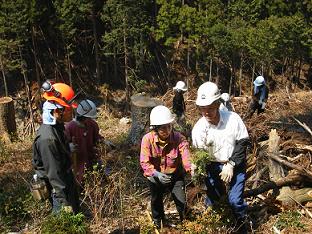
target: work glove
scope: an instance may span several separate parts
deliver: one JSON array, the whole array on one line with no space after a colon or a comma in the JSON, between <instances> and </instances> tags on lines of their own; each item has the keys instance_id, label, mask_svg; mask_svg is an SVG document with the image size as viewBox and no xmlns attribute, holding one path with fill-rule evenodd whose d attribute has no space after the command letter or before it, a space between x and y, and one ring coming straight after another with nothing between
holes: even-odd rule
<instances>
[{"instance_id":1,"label":"work glove","mask_svg":"<svg viewBox=\"0 0 312 234\"><path fill-rule=\"evenodd\" d=\"M171 176L165 174L157 171L155 171L153 175L155 177L157 177L162 184L167 184L171 182Z\"/></svg>"},{"instance_id":2,"label":"work glove","mask_svg":"<svg viewBox=\"0 0 312 234\"><path fill-rule=\"evenodd\" d=\"M197 166L196 165L192 163L191 166L191 177L194 177L195 173L195 171L197 168Z\"/></svg>"},{"instance_id":3,"label":"work glove","mask_svg":"<svg viewBox=\"0 0 312 234\"><path fill-rule=\"evenodd\" d=\"M261 100L258 101L259 105L262 105L263 101Z\"/></svg>"},{"instance_id":4,"label":"work glove","mask_svg":"<svg viewBox=\"0 0 312 234\"><path fill-rule=\"evenodd\" d=\"M264 101L261 106L261 109L264 110L266 105L266 103Z\"/></svg>"},{"instance_id":5,"label":"work glove","mask_svg":"<svg viewBox=\"0 0 312 234\"><path fill-rule=\"evenodd\" d=\"M228 183L232 180L234 168L231 164L228 163L224 165L220 174L219 174L223 182Z\"/></svg>"},{"instance_id":6,"label":"work glove","mask_svg":"<svg viewBox=\"0 0 312 234\"><path fill-rule=\"evenodd\" d=\"M78 149L78 145L74 143L70 142L72 143L69 143L70 152L73 153L77 151Z\"/></svg>"}]
</instances>

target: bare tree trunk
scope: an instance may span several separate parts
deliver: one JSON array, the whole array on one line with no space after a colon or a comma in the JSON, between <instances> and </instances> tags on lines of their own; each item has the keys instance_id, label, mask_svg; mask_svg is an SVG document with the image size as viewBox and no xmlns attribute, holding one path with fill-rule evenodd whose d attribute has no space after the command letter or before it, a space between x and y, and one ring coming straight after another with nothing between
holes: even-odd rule
<instances>
[{"instance_id":1,"label":"bare tree trunk","mask_svg":"<svg viewBox=\"0 0 312 234\"><path fill-rule=\"evenodd\" d=\"M35 70L37 82L40 87L41 84L40 75L39 70L37 54L37 46L35 42L35 29L33 25L32 27L32 31L31 35L32 39L33 50L35 65Z\"/></svg>"},{"instance_id":2,"label":"bare tree trunk","mask_svg":"<svg viewBox=\"0 0 312 234\"><path fill-rule=\"evenodd\" d=\"M130 93L128 71L128 56L127 43L126 20L124 17L123 21L124 25L124 31L123 29L124 36L123 34L124 51L124 64L125 68L124 69L125 77L125 81L126 97L126 101L127 105L129 105L128 104L130 100ZM129 108L129 107L130 106L126 106L126 110L130 109Z\"/></svg>"},{"instance_id":3,"label":"bare tree trunk","mask_svg":"<svg viewBox=\"0 0 312 234\"><path fill-rule=\"evenodd\" d=\"M5 96L8 96L8 91L6 77L4 67L2 56L1 54L0 56L0 60L1 70L4 82L4 86Z\"/></svg>"},{"instance_id":4,"label":"bare tree trunk","mask_svg":"<svg viewBox=\"0 0 312 234\"><path fill-rule=\"evenodd\" d=\"M212 64L213 60L214 59L210 58L210 62L209 75L209 81L211 81L212 77Z\"/></svg>"},{"instance_id":5,"label":"bare tree trunk","mask_svg":"<svg viewBox=\"0 0 312 234\"><path fill-rule=\"evenodd\" d=\"M191 69L190 68L190 55L189 42L187 44L187 70Z\"/></svg>"},{"instance_id":6,"label":"bare tree trunk","mask_svg":"<svg viewBox=\"0 0 312 234\"><path fill-rule=\"evenodd\" d=\"M255 75L254 77L255 73L256 64L257 63L253 62L252 73L251 79L250 90L250 95L253 95L253 83L254 79Z\"/></svg>"},{"instance_id":7,"label":"bare tree trunk","mask_svg":"<svg viewBox=\"0 0 312 234\"><path fill-rule=\"evenodd\" d=\"M243 63L243 56L241 56L241 59L239 73L239 96L241 96L242 86L242 77Z\"/></svg>"},{"instance_id":8,"label":"bare tree trunk","mask_svg":"<svg viewBox=\"0 0 312 234\"><path fill-rule=\"evenodd\" d=\"M30 116L30 124L31 134L32 136L35 132L35 129L33 113L31 99L31 95L28 84L28 79L26 75L26 70L24 62L22 58L22 55L20 47L19 50L21 62L21 68L24 80L26 92L28 103L29 112Z\"/></svg>"},{"instance_id":9,"label":"bare tree trunk","mask_svg":"<svg viewBox=\"0 0 312 234\"><path fill-rule=\"evenodd\" d=\"M101 81L101 74L100 59L99 46L97 33L96 26L96 18L94 12L94 10L92 10L92 18L91 16L92 22L93 32L94 42L95 52L96 70L96 78L98 83L102 82Z\"/></svg>"},{"instance_id":10,"label":"bare tree trunk","mask_svg":"<svg viewBox=\"0 0 312 234\"><path fill-rule=\"evenodd\" d=\"M116 48L114 48L113 63L113 70L114 78L116 81L118 77L117 64L117 55Z\"/></svg>"},{"instance_id":11,"label":"bare tree trunk","mask_svg":"<svg viewBox=\"0 0 312 234\"><path fill-rule=\"evenodd\" d=\"M302 62L302 58L300 58L298 68L297 75L299 84L300 82L300 78L301 70Z\"/></svg>"},{"instance_id":12,"label":"bare tree trunk","mask_svg":"<svg viewBox=\"0 0 312 234\"><path fill-rule=\"evenodd\" d=\"M72 88L72 77L71 64L70 55L68 49L68 47L66 47L67 49L67 60L66 58L67 62L68 74L69 79L69 83Z\"/></svg>"},{"instance_id":13,"label":"bare tree trunk","mask_svg":"<svg viewBox=\"0 0 312 234\"><path fill-rule=\"evenodd\" d=\"M232 93L232 86L233 82L234 70L233 72L234 69L232 65L230 68L231 73L230 76L229 90L228 91L229 95L233 94Z\"/></svg>"}]
</instances>

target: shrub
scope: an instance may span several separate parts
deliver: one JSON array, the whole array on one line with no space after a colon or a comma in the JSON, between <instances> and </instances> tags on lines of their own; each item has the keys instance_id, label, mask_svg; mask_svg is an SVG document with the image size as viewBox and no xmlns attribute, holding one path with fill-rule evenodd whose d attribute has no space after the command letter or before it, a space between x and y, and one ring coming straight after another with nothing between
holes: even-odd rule
<instances>
[{"instance_id":1,"label":"shrub","mask_svg":"<svg viewBox=\"0 0 312 234\"><path fill-rule=\"evenodd\" d=\"M79 213L75 215L69 212L63 211L63 209L60 213L54 214L49 215L44 221L41 225L41 232L44 233L54 233L63 234L69 233L73 234L88 233L88 228L86 224L85 225L84 215L80 213Z\"/></svg>"},{"instance_id":2,"label":"shrub","mask_svg":"<svg viewBox=\"0 0 312 234\"><path fill-rule=\"evenodd\" d=\"M13 225L13 224L18 227L21 222L26 219L29 219L30 217L28 209L28 205L32 197L27 187L23 186L25 187L18 187L12 191L4 190L1 187L0 192L0 214L2 226L6 226L9 227Z\"/></svg>"},{"instance_id":3,"label":"shrub","mask_svg":"<svg viewBox=\"0 0 312 234\"><path fill-rule=\"evenodd\" d=\"M305 229L305 225L302 223L300 221L302 217L302 215L297 211L285 211L287 212L283 212L278 215L278 218L275 224L276 227L280 230L291 227L293 228L297 228L303 230Z\"/></svg>"},{"instance_id":4,"label":"shrub","mask_svg":"<svg viewBox=\"0 0 312 234\"><path fill-rule=\"evenodd\" d=\"M192 154L192 163L196 165L195 175L194 175L192 179L196 181L194 182L200 182L206 175L206 165L211 162L214 158L212 152L212 146L208 146L210 147L206 150L202 149L196 149Z\"/></svg>"}]
</instances>

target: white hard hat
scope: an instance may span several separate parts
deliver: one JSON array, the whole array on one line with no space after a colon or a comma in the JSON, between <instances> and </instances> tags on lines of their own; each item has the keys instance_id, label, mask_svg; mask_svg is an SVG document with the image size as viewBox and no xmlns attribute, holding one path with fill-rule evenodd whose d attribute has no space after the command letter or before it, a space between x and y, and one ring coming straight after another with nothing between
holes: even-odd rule
<instances>
[{"instance_id":1,"label":"white hard hat","mask_svg":"<svg viewBox=\"0 0 312 234\"><path fill-rule=\"evenodd\" d=\"M151 126L158 125L162 125L166 124L171 123L174 121L174 118L170 110L166 107L162 105L160 105L155 107L151 110L150 117L150 124Z\"/></svg>"},{"instance_id":2,"label":"white hard hat","mask_svg":"<svg viewBox=\"0 0 312 234\"><path fill-rule=\"evenodd\" d=\"M179 90L186 91L187 89L185 82L181 81L179 81L177 82L175 87L172 88L175 90Z\"/></svg>"},{"instance_id":3,"label":"white hard hat","mask_svg":"<svg viewBox=\"0 0 312 234\"><path fill-rule=\"evenodd\" d=\"M204 82L198 89L197 94L196 105L201 106L206 106L210 105L215 101L219 99L220 99L220 92L216 84L212 82Z\"/></svg>"},{"instance_id":4,"label":"white hard hat","mask_svg":"<svg viewBox=\"0 0 312 234\"><path fill-rule=\"evenodd\" d=\"M254 83L255 86L260 86L264 84L265 82L265 80L263 76L258 76L253 83Z\"/></svg>"},{"instance_id":5,"label":"white hard hat","mask_svg":"<svg viewBox=\"0 0 312 234\"><path fill-rule=\"evenodd\" d=\"M82 116L90 118L96 118L97 116L97 112L95 104L90 100L86 99L84 100L82 100L78 105L76 112L78 116Z\"/></svg>"},{"instance_id":6,"label":"white hard hat","mask_svg":"<svg viewBox=\"0 0 312 234\"><path fill-rule=\"evenodd\" d=\"M230 95L227 93L222 93L221 95L221 99L226 102L228 102L230 99Z\"/></svg>"}]
</instances>

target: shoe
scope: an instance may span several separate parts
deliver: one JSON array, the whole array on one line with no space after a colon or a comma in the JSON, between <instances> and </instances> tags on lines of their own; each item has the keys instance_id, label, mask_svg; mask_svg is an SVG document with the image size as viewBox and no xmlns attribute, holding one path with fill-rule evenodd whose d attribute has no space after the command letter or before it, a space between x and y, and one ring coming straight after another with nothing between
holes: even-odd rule
<instances>
[{"instance_id":1,"label":"shoe","mask_svg":"<svg viewBox=\"0 0 312 234\"><path fill-rule=\"evenodd\" d=\"M161 219L153 219L153 223L156 228L159 229L161 228Z\"/></svg>"}]
</instances>

